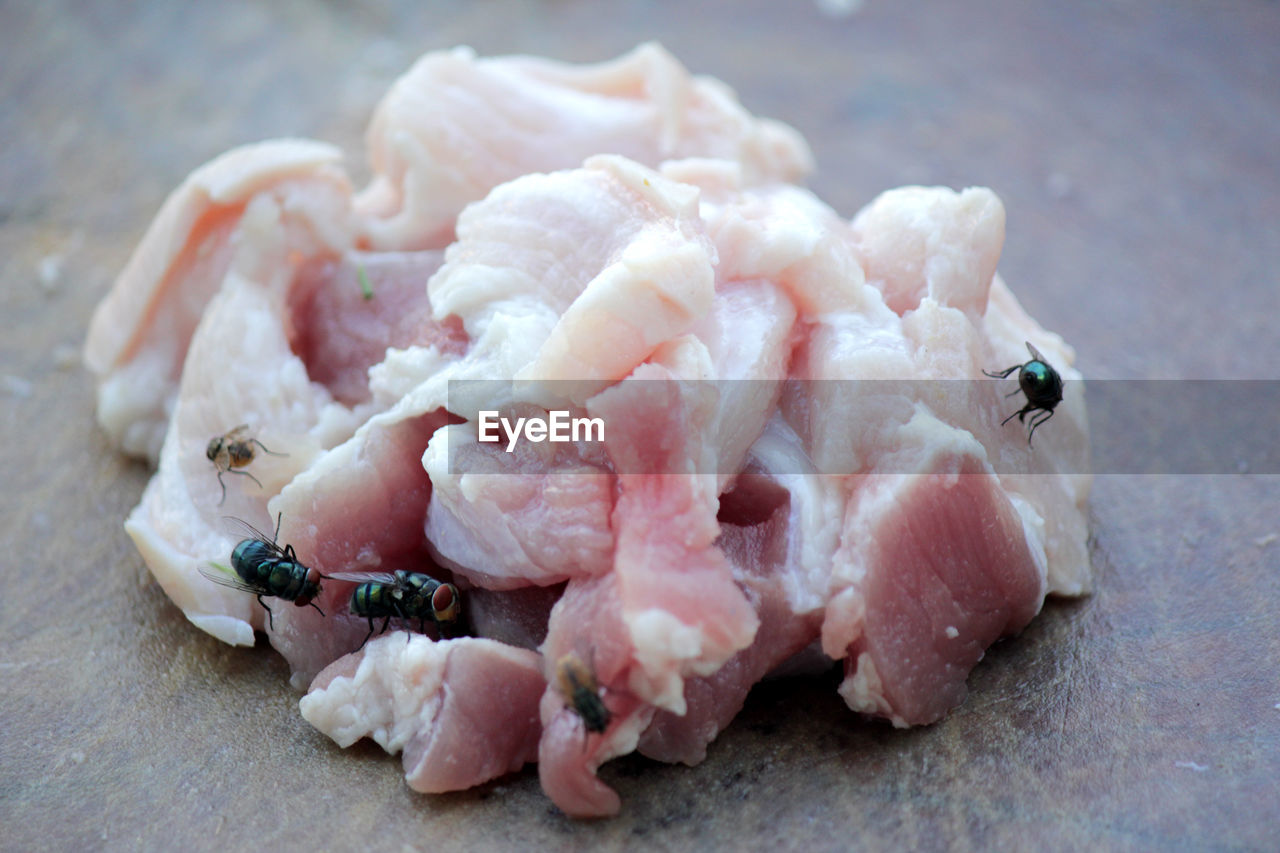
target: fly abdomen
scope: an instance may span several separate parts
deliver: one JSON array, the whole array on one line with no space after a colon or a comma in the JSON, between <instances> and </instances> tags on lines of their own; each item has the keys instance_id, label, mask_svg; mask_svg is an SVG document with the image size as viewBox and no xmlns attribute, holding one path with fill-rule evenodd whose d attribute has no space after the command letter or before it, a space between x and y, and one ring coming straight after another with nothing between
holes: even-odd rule
<instances>
[{"instance_id":1,"label":"fly abdomen","mask_svg":"<svg viewBox=\"0 0 1280 853\"><path fill-rule=\"evenodd\" d=\"M350 607L351 612L355 615L370 618L374 618L399 615L395 603L388 594L388 589L384 584L373 582L359 584L353 591Z\"/></svg>"}]
</instances>

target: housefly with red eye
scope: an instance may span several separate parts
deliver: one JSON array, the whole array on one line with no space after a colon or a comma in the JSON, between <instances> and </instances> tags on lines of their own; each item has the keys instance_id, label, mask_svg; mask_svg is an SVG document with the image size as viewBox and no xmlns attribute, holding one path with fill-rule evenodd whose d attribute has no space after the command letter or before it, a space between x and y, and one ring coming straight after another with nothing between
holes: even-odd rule
<instances>
[{"instance_id":1,"label":"housefly with red eye","mask_svg":"<svg viewBox=\"0 0 1280 853\"><path fill-rule=\"evenodd\" d=\"M460 593L452 583L443 583L424 573L397 571L393 573L361 572L342 572L325 576L337 580L358 582L351 596L349 607L352 614L369 620L369 632L356 650L362 648L374 632L374 619L384 619L380 633L385 632L392 618L419 621L419 631L425 631L428 619L439 626L442 635L456 624L460 615Z\"/></svg>"},{"instance_id":2,"label":"housefly with red eye","mask_svg":"<svg viewBox=\"0 0 1280 853\"><path fill-rule=\"evenodd\" d=\"M603 733L607 728L612 716L602 699L598 682L593 672L574 653L568 653L558 660L555 671L555 681L556 689L566 701L566 707L570 708L582 719L585 730L591 733Z\"/></svg>"},{"instance_id":3,"label":"housefly with red eye","mask_svg":"<svg viewBox=\"0 0 1280 853\"><path fill-rule=\"evenodd\" d=\"M208 579L223 586L252 593L269 615L269 624L274 628L272 611L263 600L264 595L292 601L298 606L312 605L323 616L323 612L313 601L321 592L320 583L326 576L300 562L292 546L287 544L282 549L277 543L281 516L278 515L275 534L269 539L261 532L243 520L232 518L227 519L247 532L250 537L239 542L233 550L230 558L232 571L215 563L217 575L201 566L199 572Z\"/></svg>"},{"instance_id":4,"label":"housefly with red eye","mask_svg":"<svg viewBox=\"0 0 1280 853\"><path fill-rule=\"evenodd\" d=\"M247 435L248 424L241 424L228 432L210 439L206 449L206 456L214 465L221 491L220 507L225 501L226 486L222 478L224 473L231 473L248 477L261 488L262 484L245 469L255 458L255 446L268 454L278 456L287 456L287 454L274 452L265 447L260 441Z\"/></svg>"}]
</instances>

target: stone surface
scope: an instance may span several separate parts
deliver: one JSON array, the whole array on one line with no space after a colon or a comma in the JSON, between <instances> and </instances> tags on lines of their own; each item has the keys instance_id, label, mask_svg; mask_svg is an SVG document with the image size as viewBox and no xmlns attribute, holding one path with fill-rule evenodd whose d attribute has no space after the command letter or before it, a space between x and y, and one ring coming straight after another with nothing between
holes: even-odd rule
<instances>
[{"instance_id":1,"label":"stone surface","mask_svg":"<svg viewBox=\"0 0 1280 853\"><path fill-rule=\"evenodd\" d=\"M0 614L0 846L11 849L348 848L359 844L430 849L522 845L594 847L730 845L738 849L965 848L1262 848L1274 845L1280 749L1280 479L1275 476L1099 476L1093 502L1098 593L1083 602L1051 603L1023 635L995 647L971 677L969 701L937 726L904 732L858 719L842 706L833 679L763 685L699 768L668 767L629 757L603 769L625 803L617 820L571 823L543 798L533 769L462 794L422 797L404 786L398 761L369 744L341 751L300 719L283 662L267 648L229 649L191 627L150 580L120 524L139 496L148 472L114 453L94 425L92 384L76 359L89 315L166 194L196 165L236 144L284 134L310 135L346 146L356 178L363 174L359 135L377 96L423 50L467 42L483 53L528 52L575 60L604 59L656 37L694 70L729 80L750 110L794 123L813 143L820 169L811 186L847 216L883 189L908 182L991 185L1006 201L1009 229L1001 270L1032 314L1074 344L1089 378L1277 378L1280 250L1280 53L1280 4L1254 0L1058 4L1044 0L983 0L957 5L869 0L848 18L825 18L817 3L722 0L697 4L545 2L332 4L232 2L191 7L60 2L0 5L0 526L5 546ZM1206 411L1203 441L1231 441Z\"/></svg>"}]
</instances>

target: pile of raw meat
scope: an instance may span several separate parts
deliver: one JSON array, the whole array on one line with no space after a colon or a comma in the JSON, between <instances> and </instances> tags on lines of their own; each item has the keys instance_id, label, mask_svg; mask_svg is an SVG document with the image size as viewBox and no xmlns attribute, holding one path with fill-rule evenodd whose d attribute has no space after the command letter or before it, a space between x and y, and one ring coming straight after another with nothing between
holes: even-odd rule
<instances>
[{"instance_id":1,"label":"pile of raw meat","mask_svg":"<svg viewBox=\"0 0 1280 853\"><path fill-rule=\"evenodd\" d=\"M366 134L373 180L356 193L333 146L283 139L233 150L195 171L169 198L91 323L85 358L98 378L99 421L126 452L151 458L159 468L125 526L157 580L194 625L229 643L249 645L260 630L291 664L305 718L344 746L366 736L403 755L409 785L428 793L464 789L536 761L545 791L570 816L611 815L620 799L594 775L603 761L635 750L662 761L697 764L757 681L805 650L840 662L848 707L905 726L935 722L964 699L966 676L992 642L1027 625L1048 594L1080 595L1090 587L1085 516L1088 441L1082 388L1069 346L1028 317L995 272L1004 236L1004 208L989 189L890 189L848 221L797 184L811 168L811 152L794 129L749 115L723 83L693 76L660 47L648 44L612 62L578 67L524 56L481 60L465 49L426 55L385 95ZM241 534L223 518L231 515L270 533L280 515L279 542L320 573L403 570L428 574L461 589L465 630L446 640L408 620L359 648L369 624L347 610L354 583L327 579L313 609L270 598L273 626L252 595L210 582L199 568L226 562ZM608 426L603 442L481 443L468 380L507 380L503 411L597 417ZM981 373L1025 362L1029 340L1067 380L1066 398L1030 444L1020 424L1000 422L1026 401ZM242 423L263 448L240 477L225 473L226 499L206 445ZM589 731L561 676L571 660L608 713L603 732Z\"/></svg>"}]
</instances>

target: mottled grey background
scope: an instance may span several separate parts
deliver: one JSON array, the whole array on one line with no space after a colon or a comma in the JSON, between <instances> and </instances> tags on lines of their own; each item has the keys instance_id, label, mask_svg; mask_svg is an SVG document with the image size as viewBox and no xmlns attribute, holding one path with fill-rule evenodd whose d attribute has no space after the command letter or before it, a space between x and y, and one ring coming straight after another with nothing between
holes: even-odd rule
<instances>
[{"instance_id":1,"label":"mottled grey background","mask_svg":"<svg viewBox=\"0 0 1280 853\"><path fill-rule=\"evenodd\" d=\"M366 744L343 752L300 720L282 661L268 649L230 649L192 628L149 579L119 523L139 497L148 472L113 453L92 422L92 383L76 362L88 317L168 191L198 164L236 144L284 134L313 136L346 146L355 175L364 175L359 135L377 96L422 51L466 42L482 53L527 52L574 60L609 59L644 39L659 39L692 69L728 80L751 110L791 122L811 140L820 166L810 186L847 216L884 189L907 182L992 186L1008 207L1008 238L1000 270L1031 313L1076 346L1084 375L1097 379L1277 379L1280 246L1280 5L1272 0L867 1L855 16L831 20L809 2L446 2L141 4L0 2L0 526L5 542L0 617L0 848L17 849L425 848L540 847L596 850L638 847L1018 849L1049 847L1266 849L1276 844L1280 753L1280 483L1275 476L1102 476L1092 502L1099 591L1084 602L1052 603L1022 636L996 646L970 678L970 701L937 726L905 732L855 718L834 694L835 680L764 685L698 768L668 767L629 757L603 769L625 802L618 819L574 824L543 798L533 769L467 793L426 798L405 788L397 760ZM1160 413L1105 425L1141 438ZM1235 434L1207 418L1220 443Z\"/></svg>"}]
</instances>

